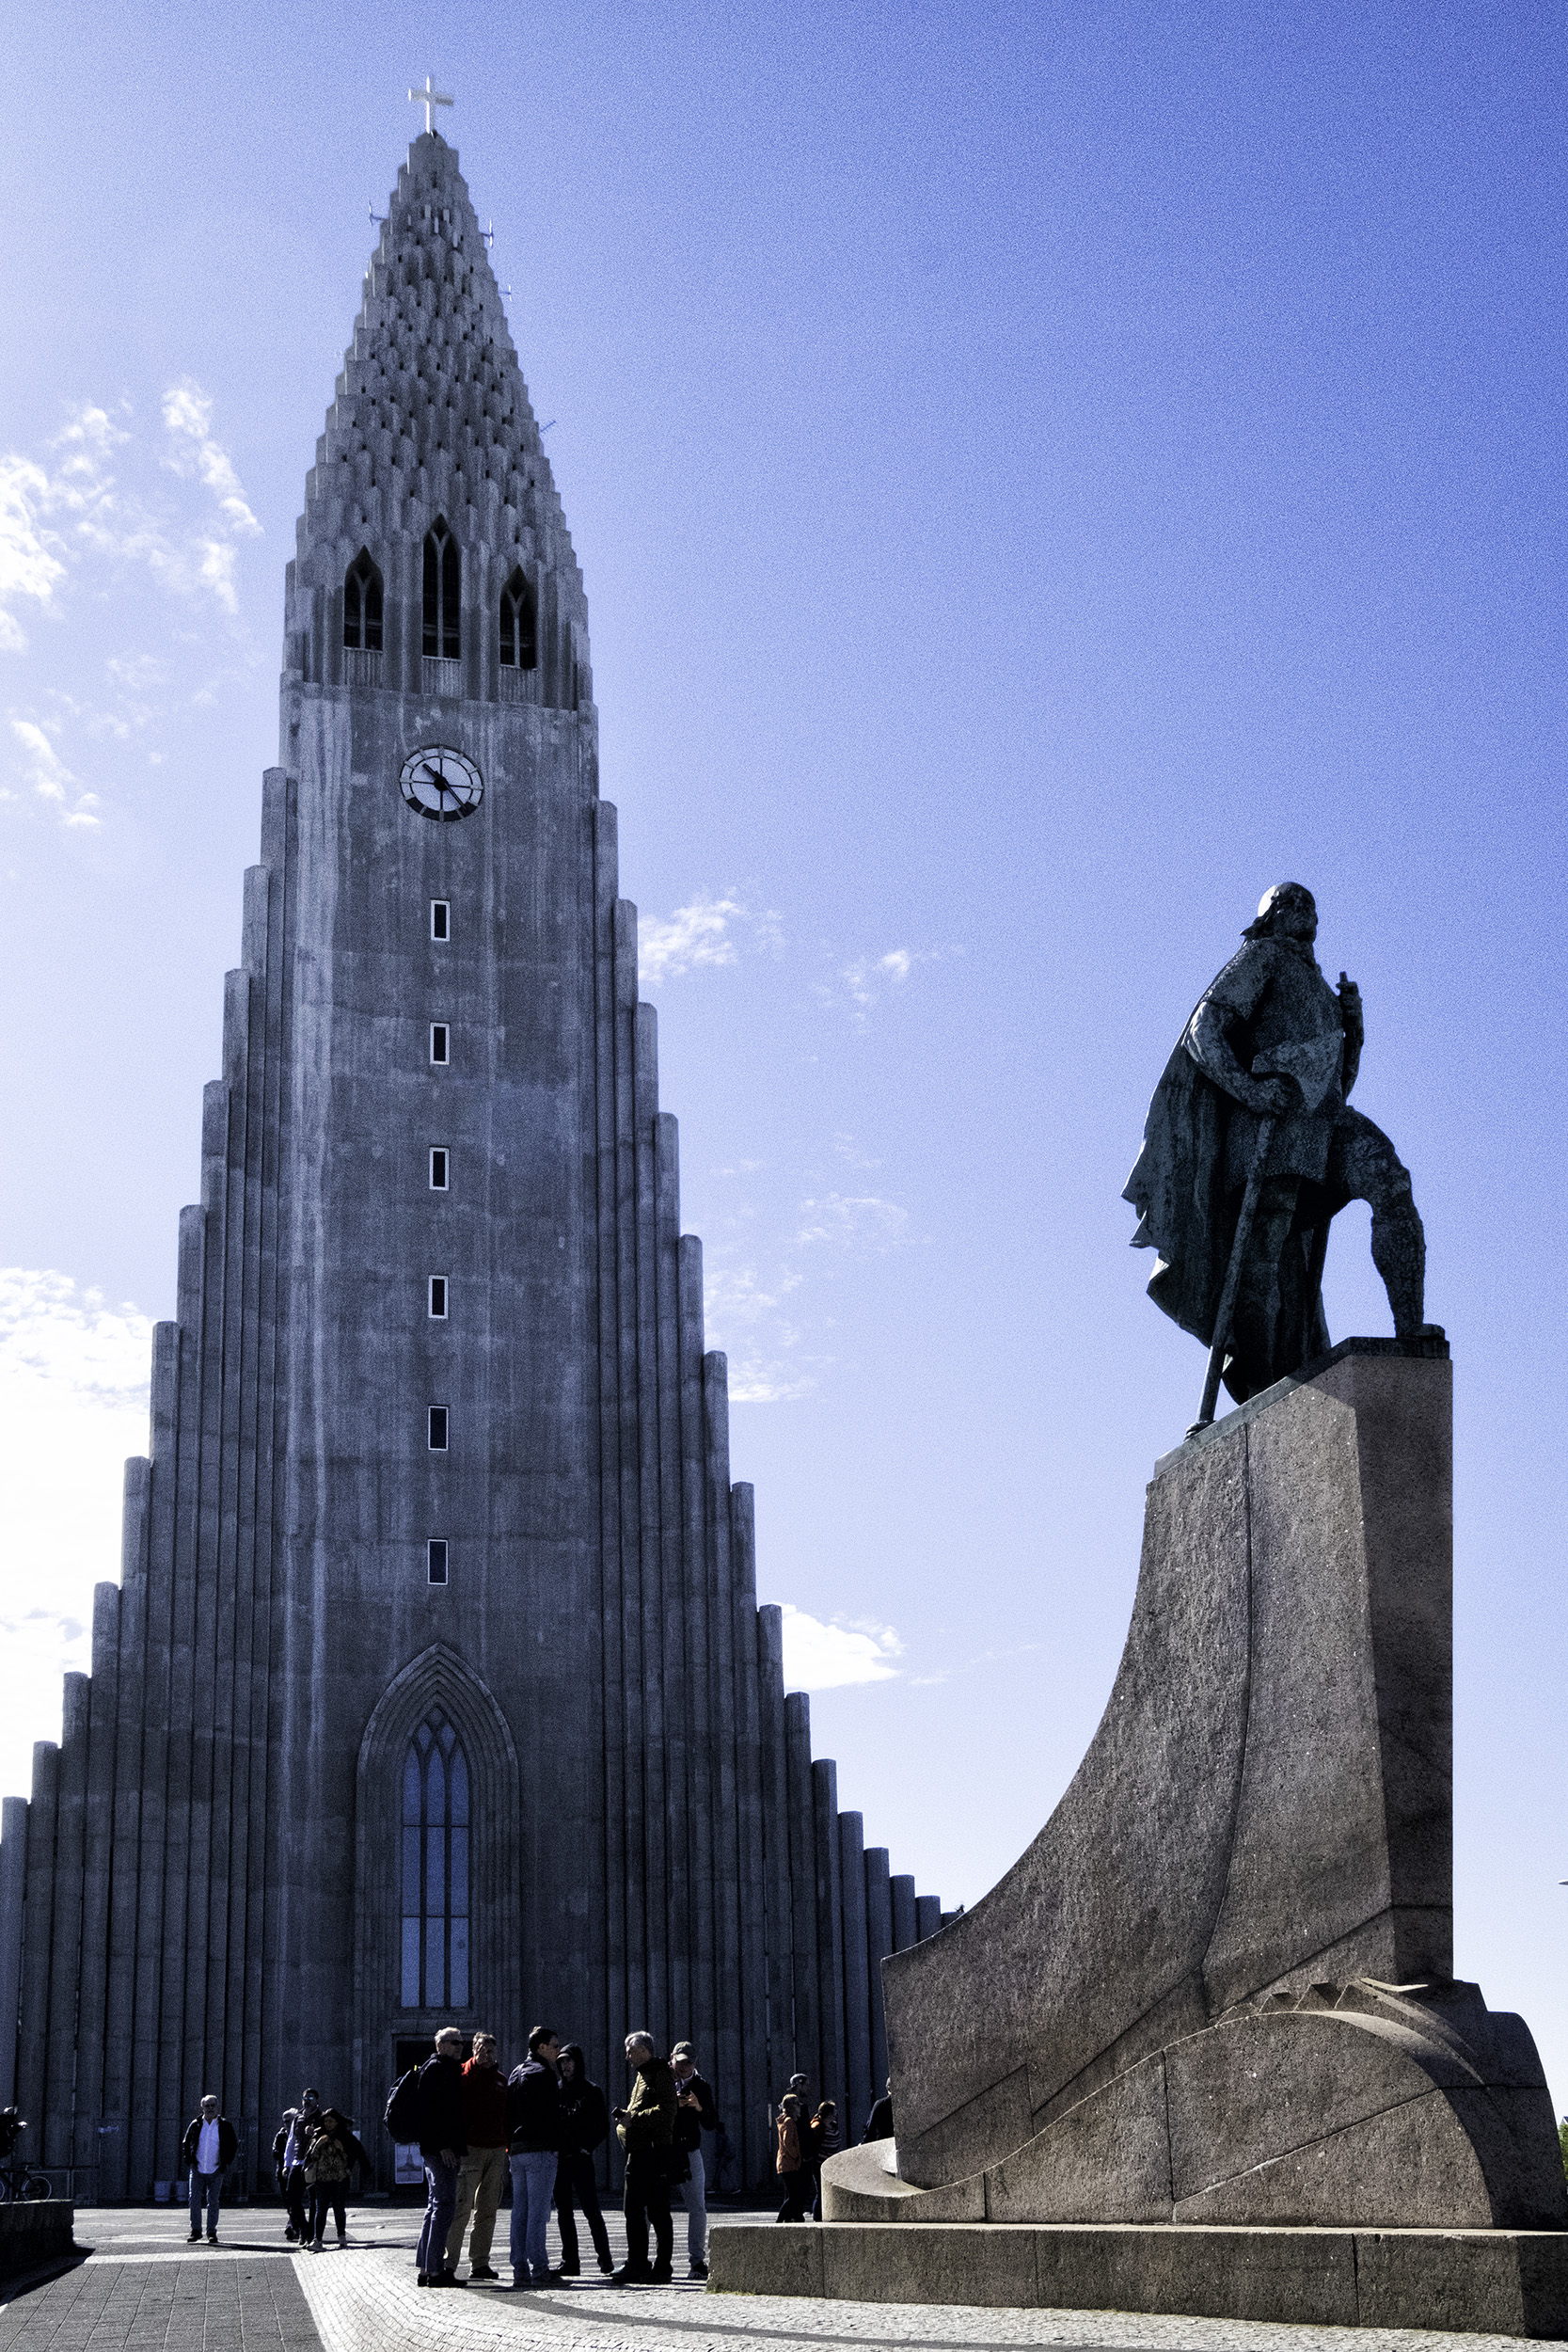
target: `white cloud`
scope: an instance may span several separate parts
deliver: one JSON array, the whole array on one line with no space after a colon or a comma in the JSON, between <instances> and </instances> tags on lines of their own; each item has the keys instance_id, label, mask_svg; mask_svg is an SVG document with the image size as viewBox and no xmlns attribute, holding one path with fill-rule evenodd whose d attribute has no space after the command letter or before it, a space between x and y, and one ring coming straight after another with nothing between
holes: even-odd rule
<instances>
[{"instance_id":1,"label":"white cloud","mask_svg":"<svg viewBox=\"0 0 1568 2352\"><path fill-rule=\"evenodd\" d=\"M164 461L175 472L197 475L214 497L230 531L243 536L261 535L261 528L249 507L232 462L212 433L213 401L199 387L188 378L166 392L163 404L163 420L174 445L174 453Z\"/></svg>"},{"instance_id":2,"label":"white cloud","mask_svg":"<svg viewBox=\"0 0 1568 2352\"><path fill-rule=\"evenodd\" d=\"M89 1666L92 1585L118 1578L123 1461L147 1448L150 1321L132 1305L114 1306L58 1273L0 1267L0 1790L27 1793L33 1740L58 1738L62 1673Z\"/></svg>"},{"instance_id":3,"label":"white cloud","mask_svg":"<svg viewBox=\"0 0 1568 2352\"><path fill-rule=\"evenodd\" d=\"M705 1257L705 1326L708 1345L725 1352L728 1361L728 1392L732 1403L788 1402L808 1392L816 1385L813 1368L823 1359L791 1359L800 1336L784 1312L784 1300L800 1284L800 1274L784 1268L774 1280L765 1282L754 1267L732 1265Z\"/></svg>"},{"instance_id":4,"label":"white cloud","mask_svg":"<svg viewBox=\"0 0 1568 2352\"><path fill-rule=\"evenodd\" d=\"M905 987L918 965L942 961L963 953L961 946L916 950L900 946L876 955L866 955L837 968L832 978L814 982L814 993L824 1007L842 1003L841 991L847 995L855 1025L864 1028L869 1009Z\"/></svg>"},{"instance_id":5,"label":"white cloud","mask_svg":"<svg viewBox=\"0 0 1568 2352\"><path fill-rule=\"evenodd\" d=\"M124 487L116 469L122 450L138 458L134 434L93 402L80 404L45 451L46 463L14 451L0 456L0 646L21 651L27 641L10 606L27 600L42 606L54 605L86 559L146 565L162 583L182 597L210 594L227 613L235 612L233 540L261 533L231 462L211 432L212 401L189 381L166 392L162 409L169 445L163 469L200 483L216 503L216 517L195 523L168 511L166 501Z\"/></svg>"},{"instance_id":6,"label":"white cloud","mask_svg":"<svg viewBox=\"0 0 1568 2352\"><path fill-rule=\"evenodd\" d=\"M909 1211L896 1203L876 1196L846 1197L834 1192L818 1199L809 1198L801 1201L801 1213L806 1220L794 1238L800 1247L828 1242L844 1248L856 1247L884 1251L903 1245L908 1239Z\"/></svg>"},{"instance_id":7,"label":"white cloud","mask_svg":"<svg viewBox=\"0 0 1568 2352\"><path fill-rule=\"evenodd\" d=\"M21 746L28 780L38 795L58 805L61 821L69 826L94 827L101 821L94 813L98 804L97 795L81 788L76 778L60 758L48 734L37 722L12 717L9 722L12 733ZM71 798L74 804L68 809L64 803Z\"/></svg>"},{"instance_id":8,"label":"white cloud","mask_svg":"<svg viewBox=\"0 0 1568 2352\"><path fill-rule=\"evenodd\" d=\"M53 537L41 519L49 485L41 467L12 452L0 458L0 651L24 651L28 639L8 606L17 600L30 600L45 607L51 603L56 583L65 576L65 565L54 549Z\"/></svg>"},{"instance_id":9,"label":"white cloud","mask_svg":"<svg viewBox=\"0 0 1568 2352\"><path fill-rule=\"evenodd\" d=\"M894 1629L865 1620L824 1622L786 1602L782 1607L784 1682L787 1688L809 1692L878 1682L899 1677L903 1670L895 1662L903 1653L903 1645Z\"/></svg>"},{"instance_id":10,"label":"white cloud","mask_svg":"<svg viewBox=\"0 0 1568 2352\"><path fill-rule=\"evenodd\" d=\"M124 741L167 713L148 698L169 675L164 647L192 639L163 600L235 618L238 613L237 543L261 532L230 459L213 433L213 402L196 384L172 386L163 401L164 453L136 433L125 405L115 414L92 402L80 403L40 453L0 453L0 651L25 656L31 649L24 613L45 612L72 620L73 682L82 675L81 647L95 648L109 682L108 708L95 708L70 692L33 686L34 709L12 716L12 729L32 791L55 803L61 824L96 827L97 795L71 788L71 748L81 756L83 736ZM138 596L133 612L120 574L148 575L161 596ZM153 644L142 652L125 635L138 624Z\"/></svg>"},{"instance_id":11,"label":"white cloud","mask_svg":"<svg viewBox=\"0 0 1568 2352\"><path fill-rule=\"evenodd\" d=\"M778 954L784 946L781 919L776 912L752 913L732 892L719 898L698 897L669 917L639 916L639 973L641 982L652 988L698 967L734 965L740 958L739 933L760 950Z\"/></svg>"}]
</instances>

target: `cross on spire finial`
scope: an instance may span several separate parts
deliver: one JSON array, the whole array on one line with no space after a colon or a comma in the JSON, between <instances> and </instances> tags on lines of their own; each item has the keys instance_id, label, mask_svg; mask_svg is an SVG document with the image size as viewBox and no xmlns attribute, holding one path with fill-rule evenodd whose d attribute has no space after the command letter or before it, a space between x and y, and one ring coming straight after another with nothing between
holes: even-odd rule
<instances>
[{"instance_id":1,"label":"cross on spire finial","mask_svg":"<svg viewBox=\"0 0 1568 2352\"><path fill-rule=\"evenodd\" d=\"M434 110L438 107L451 107L454 102L451 97L436 90L432 78L428 72L423 89L409 87L407 95L410 103L423 103L426 115L425 132L430 133L434 128Z\"/></svg>"}]
</instances>

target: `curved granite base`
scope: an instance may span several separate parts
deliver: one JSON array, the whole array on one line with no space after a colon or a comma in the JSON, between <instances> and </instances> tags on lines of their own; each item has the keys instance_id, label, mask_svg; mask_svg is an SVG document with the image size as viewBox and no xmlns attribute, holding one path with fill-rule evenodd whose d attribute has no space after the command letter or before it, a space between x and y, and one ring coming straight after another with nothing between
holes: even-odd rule
<instances>
[{"instance_id":1,"label":"curved granite base","mask_svg":"<svg viewBox=\"0 0 1568 2352\"><path fill-rule=\"evenodd\" d=\"M1276 1996L1153 2055L1067 2110L1002 2161L951 2185L924 2191L897 2176L892 2141L847 2151L823 2168L823 2212L828 2220L928 2223L1095 2221L1360 2227L1387 2222L1391 2188L1420 2208L1423 2229L1560 2229L1565 2217L1564 2181L1550 2102L1531 2039L1518 2018L1488 2012L1475 1986L1396 1989L1362 1980L1344 1987L1316 1985L1297 2000Z\"/></svg>"},{"instance_id":2,"label":"curved granite base","mask_svg":"<svg viewBox=\"0 0 1568 2352\"><path fill-rule=\"evenodd\" d=\"M1528 2030L1451 1979L1451 1436L1447 1344L1436 1334L1416 1342L1351 1341L1164 1458L1148 1489L1140 1580L1125 1651L1106 1712L1076 1777L1035 1843L984 1900L936 1937L884 1962L883 1980L900 2174L979 2218L1273 2221L1325 2225L1568 2227L1568 2208L1549 2098Z\"/></svg>"}]
</instances>

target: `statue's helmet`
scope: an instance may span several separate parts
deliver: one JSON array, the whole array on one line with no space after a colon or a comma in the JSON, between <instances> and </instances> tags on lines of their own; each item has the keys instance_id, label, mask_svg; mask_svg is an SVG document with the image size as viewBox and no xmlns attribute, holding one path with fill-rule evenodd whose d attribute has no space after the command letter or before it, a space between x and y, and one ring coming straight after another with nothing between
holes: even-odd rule
<instances>
[{"instance_id":1,"label":"statue's helmet","mask_svg":"<svg viewBox=\"0 0 1568 2352\"><path fill-rule=\"evenodd\" d=\"M1271 886L1261 897L1255 921L1244 930L1243 936L1250 941L1273 935L1275 913L1286 905L1301 906L1316 914L1316 899L1307 886L1295 882L1283 882Z\"/></svg>"}]
</instances>

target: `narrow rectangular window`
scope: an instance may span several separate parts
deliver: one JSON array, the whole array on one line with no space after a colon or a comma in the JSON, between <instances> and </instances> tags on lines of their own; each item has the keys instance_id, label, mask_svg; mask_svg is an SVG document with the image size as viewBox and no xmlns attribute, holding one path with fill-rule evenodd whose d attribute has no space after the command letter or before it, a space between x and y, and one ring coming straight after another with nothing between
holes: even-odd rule
<instances>
[{"instance_id":1,"label":"narrow rectangular window","mask_svg":"<svg viewBox=\"0 0 1568 2352\"><path fill-rule=\"evenodd\" d=\"M430 1185L432 1189L444 1190L449 1189L449 1151L445 1148L436 1147L430 1150Z\"/></svg>"},{"instance_id":2,"label":"narrow rectangular window","mask_svg":"<svg viewBox=\"0 0 1568 2352\"><path fill-rule=\"evenodd\" d=\"M446 1066L450 1058L449 1046L450 1033L448 1025L443 1023L431 1024L430 1034L430 1057L433 1065Z\"/></svg>"},{"instance_id":3,"label":"narrow rectangular window","mask_svg":"<svg viewBox=\"0 0 1568 2352\"><path fill-rule=\"evenodd\" d=\"M430 1539L427 1544L428 1582L432 1585L446 1585L448 1581L448 1542L444 1539Z\"/></svg>"},{"instance_id":4,"label":"narrow rectangular window","mask_svg":"<svg viewBox=\"0 0 1568 2352\"><path fill-rule=\"evenodd\" d=\"M431 936L434 941L446 942L450 937L450 902L435 899L431 904Z\"/></svg>"},{"instance_id":5,"label":"narrow rectangular window","mask_svg":"<svg viewBox=\"0 0 1568 2352\"><path fill-rule=\"evenodd\" d=\"M448 1408L433 1405L428 1410L428 1444L430 1451L448 1451Z\"/></svg>"},{"instance_id":6,"label":"narrow rectangular window","mask_svg":"<svg viewBox=\"0 0 1568 2352\"><path fill-rule=\"evenodd\" d=\"M428 1312L431 1319L448 1319L448 1283L446 1276L433 1275L429 1277Z\"/></svg>"}]
</instances>

